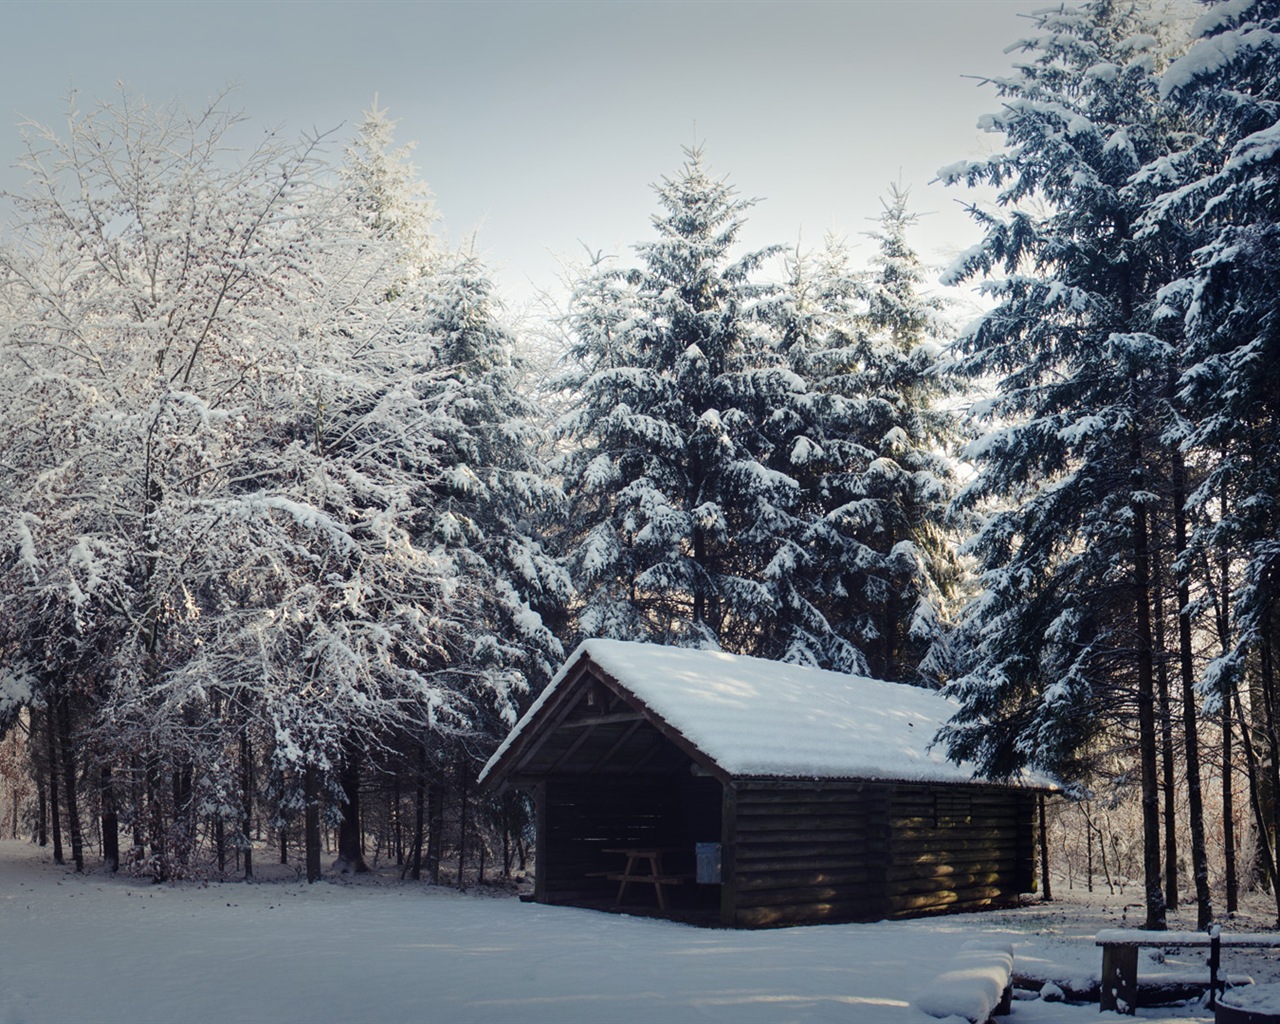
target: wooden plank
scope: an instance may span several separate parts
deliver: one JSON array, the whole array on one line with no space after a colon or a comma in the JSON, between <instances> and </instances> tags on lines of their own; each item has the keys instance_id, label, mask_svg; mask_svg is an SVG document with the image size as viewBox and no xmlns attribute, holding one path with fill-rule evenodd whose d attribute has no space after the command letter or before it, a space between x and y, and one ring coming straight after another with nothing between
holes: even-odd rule
<instances>
[{"instance_id":1,"label":"wooden plank","mask_svg":"<svg viewBox=\"0 0 1280 1024\"><path fill-rule=\"evenodd\" d=\"M641 723L645 720L643 716L637 712L622 712L618 713L587 714L579 718L569 719L560 724L560 728L566 729L593 728L600 725L627 723Z\"/></svg>"},{"instance_id":2,"label":"wooden plank","mask_svg":"<svg viewBox=\"0 0 1280 1024\"><path fill-rule=\"evenodd\" d=\"M742 928L774 927L793 924L822 923L878 919L882 915L880 901L874 897L864 900L832 902L809 902L784 906L754 907L743 907L738 910L737 923Z\"/></svg>"},{"instance_id":3,"label":"wooden plank","mask_svg":"<svg viewBox=\"0 0 1280 1024\"><path fill-rule=\"evenodd\" d=\"M956 890L944 889L922 894L901 894L889 898L895 912L918 911L931 909L954 908L955 904L961 903L981 905L1000 898L1016 895L1004 888L997 886L976 886Z\"/></svg>"},{"instance_id":4,"label":"wooden plank","mask_svg":"<svg viewBox=\"0 0 1280 1024\"><path fill-rule=\"evenodd\" d=\"M625 745L644 723L643 717L639 715L629 728L625 730L600 758L594 763L591 769L592 773L600 771L604 765L608 764L618 752Z\"/></svg>"},{"instance_id":5,"label":"wooden plank","mask_svg":"<svg viewBox=\"0 0 1280 1024\"><path fill-rule=\"evenodd\" d=\"M874 901L881 899L882 895L876 886L868 884L860 885L851 884L844 886L826 886L784 890L759 890L739 893L739 908L777 907L781 908L817 904L842 904L857 903L870 905Z\"/></svg>"},{"instance_id":6,"label":"wooden plank","mask_svg":"<svg viewBox=\"0 0 1280 1024\"><path fill-rule=\"evenodd\" d=\"M1004 889L1001 883L1009 880L999 872L973 872L971 873L959 873L933 878L907 879L891 881L886 888L891 897L914 895L925 895L942 891L953 892L970 889L980 889L994 887Z\"/></svg>"},{"instance_id":7,"label":"wooden plank","mask_svg":"<svg viewBox=\"0 0 1280 1024\"><path fill-rule=\"evenodd\" d=\"M720 922L723 927L733 927L737 922L738 881L739 877L737 863L737 809L738 787L733 782L725 782L722 788L721 805L721 873L720 896Z\"/></svg>"},{"instance_id":8,"label":"wooden plank","mask_svg":"<svg viewBox=\"0 0 1280 1024\"><path fill-rule=\"evenodd\" d=\"M742 874L738 881L739 892L771 890L779 889L798 890L815 886L828 885L863 884L875 877L874 871L866 867L844 866L837 870L798 869Z\"/></svg>"},{"instance_id":9,"label":"wooden plank","mask_svg":"<svg viewBox=\"0 0 1280 1024\"><path fill-rule=\"evenodd\" d=\"M865 827L853 828L806 828L790 830L784 829L761 829L753 825L749 826L740 821L739 828L740 842L755 846L800 845L810 843L834 843L858 845L865 845L867 840L867 831Z\"/></svg>"},{"instance_id":10,"label":"wooden plank","mask_svg":"<svg viewBox=\"0 0 1280 1024\"><path fill-rule=\"evenodd\" d=\"M547 808L547 787L545 781L539 783L534 791L535 818L534 899L538 902L545 902L547 894L547 843L548 831Z\"/></svg>"}]
</instances>

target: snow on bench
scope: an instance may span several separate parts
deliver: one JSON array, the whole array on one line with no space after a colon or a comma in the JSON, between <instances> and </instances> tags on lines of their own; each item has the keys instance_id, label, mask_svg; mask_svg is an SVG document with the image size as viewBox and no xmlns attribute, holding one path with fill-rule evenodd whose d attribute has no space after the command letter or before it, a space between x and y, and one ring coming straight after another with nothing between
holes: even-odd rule
<instances>
[{"instance_id":1,"label":"snow on bench","mask_svg":"<svg viewBox=\"0 0 1280 1024\"><path fill-rule=\"evenodd\" d=\"M1280 948L1280 935L1268 933L1222 933L1219 925L1212 925L1208 932L1179 932L1127 929L1104 929L1097 933L1096 944L1102 948L1100 1011L1112 1010L1124 1014L1134 1015L1138 996L1138 949L1146 947L1171 948L1209 947L1209 1006L1214 1007L1221 982L1219 975L1221 948Z\"/></svg>"},{"instance_id":2,"label":"snow on bench","mask_svg":"<svg viewBox=\"0 0 1280 1024\"><path fill-rule=\"evenodd\" d=\"M939 1018L958 1017L966 1019L974 1024L984 1024L994 1015L1011 1013L1013 955L1012 946L988 940L972 940L966 944L926 990L913 998L911 1006L928 1015Z\"/></svg>"}]
</instances>

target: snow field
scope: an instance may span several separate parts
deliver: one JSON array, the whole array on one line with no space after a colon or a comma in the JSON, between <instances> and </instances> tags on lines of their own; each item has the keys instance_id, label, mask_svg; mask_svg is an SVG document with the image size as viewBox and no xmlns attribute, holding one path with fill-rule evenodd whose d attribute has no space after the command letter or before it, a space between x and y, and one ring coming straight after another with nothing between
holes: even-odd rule
<instances>
[{"instance_id":1,"label":"snow field","mask_svg":"<svg viewBox=\"0 0 1280 1024\"><path fill-rule=\"evenodd\" d=\"M571 1024L652 1022L938 1024L908 1004L945 969L956 951L972 940L1013 945L1016 970L1031 967L1068 979L1098 971L1099 955L1092 938L1100 927L1121 923L1119 905L1092 909L1067 901L988 914L965 914L910 921L743 932L699 929L656 920L521 903L509 896L400 884L391 875L309 885L295 881L160 885L91 873L79 877L51 864L49 854L21 841L0 841L0 1024L200 1022L381 1022ZM1135 1019L1037 999L1015 999L1010 1024L1092 1024ZM1140 1011L1138 1021L1212 1021L1209 1012L1194 1006Z\"/></svg>"}]
</instances>

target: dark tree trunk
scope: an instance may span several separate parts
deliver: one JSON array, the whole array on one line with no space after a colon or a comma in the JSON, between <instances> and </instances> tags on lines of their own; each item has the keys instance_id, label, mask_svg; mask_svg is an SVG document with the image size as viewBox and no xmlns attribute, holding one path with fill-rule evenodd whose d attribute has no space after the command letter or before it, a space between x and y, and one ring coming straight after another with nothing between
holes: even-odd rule
<instances>
[{"instance_id":1,"label":"dark tree trunk","mask_svg":"<svg viewBox=\"0 0 1280 1024\"><path fill-rule=\"evenodd\" d=\"M240 739L241 811L242 819L241 824L244 864L244 880L253 879L253 855L251 831L252 827L253 795L254 784L252 746L248 736L242 732Z\"/></svg>"},{"instance_id":2,"label":"dark tree trunk","mask_svg":"<svg viewBox=\"0 0 1280 1024\"><path fill-rule=\"evenodd\" d=\"M51 828L53 839L53 855L54 863L60 865L65 863L62 837L60 807L60 796L58 776L60 763L57 748L55 719L52 697L46 700L44 718Z\"/></svg>"},{"instance_id":3,"label":"dark tree trunk","mask_svg":"<svg viewBox=\"0 0 1280 1024\"><path fill-rule=\"evenodd\" d=\"M503 869L502 876L505 882L511 878L512 855L510 837L511 833L511 805L512 793L508 791L502 794L501 813L503 860Z\"/></svg>"},{"instance_id":4,"label":"dark tree trunk","mask_svg":"<svg viewBox=\"0 0 1280 1024\"><path fill-rule=\"evenodd\" d=\"M193 791L194 773L191 763L182 763L174 771L172 777L173 809L173 823L169 846L173 867L180 869L189 863L193 855L194 839Z\"/></svg>"},{"instance_id":5,"label":"dark tree trunk","mask_svg":"<svg viewBox=\"0 0 1280 1024\"><path fill-rule=\"evenodd\" d=\"M444 788L439 778L433 778L428 785L429 819L429 827L427 853L428 873L431 884L440 885L440 877L444 822Z\"/></svg>"},{"instance_id":6,"label":"dark tree trunk","mask_svg":"<svg viewBox=\"0 0 1280 1024\"><path fill-rule=\"evenodd\" d=\"M1137 693L1143 826L1143 851L1146 916L1144 927L1150 930L1166 930L1167 922L1161 876L1161 842L1157 756L1154 669L1152 651L1152 631L1150 607L1151 580L1147 510L1143 501L1135 497L1130 506L1133 522L1134 603L1137 615L1136 654L1138 685ZM1141 444L1136 427L1131 438L1131 490L1136 494L1144 490Z\"/></svg>"},{"instance_id":7,"label":"dark tree trunk","mask_svg":"<svg viewBox=\"0 0 1280 1024\"><path fill-rule=\"evenodd\" d=\"M1177 571L1178 620L1179 628L1179 657L1181 672L1186 782L1189 808L1189 824L1191 835L1193 877L1196 891L1198 930L1207 930L1213 919L1205 834L1193 656L1190 601L1189 570L1184 566ZM1174 496L1175 541L1179 560L1187 550L1187 527L1185 507L1186 483L1185 467L1181 453L1174 448Z\"/></svg>"},{"instance_id":8,"label":"dark tree trunk","mask_svg":"<svg viewBox=\"0 0 1280 1024\"><path fill-rule=\"evenodd\" d=\"M1224 697L1221 717L1222 731L1222 758L1223 762L1222 783L1222 808L1224 843L1226 912L1232 915L1238 911L1239 897L1239 887L1234 826L1233 745L1233 727L1231 709L1231 696L1228 692Z\"/></svg>"},{"instance_id":9,"label":"dark tree trunk","mask_svg":"<svg viewBox=\"0 0 1280 1024\"><path fill-rule=\"evenodd\" d=\"M426 761L425 750L420 746L415 793L415 812L412 848L410 855L410 877L415 881L420 881L423 855L423 846L425 826L426 780Z\"/></svg>"},{"instance_id":10,"label":"dark tree trunk","mask_svg":"<svg viewBox=\"0 0 1280 1024\"><path fill-rule=\"evenodd\" d=\"M146 789L151 852L153 861L153 873L157 881L165 881L169 876L169 870L167 832L163 804L160 794L161 787L160 770L157 758L153 754L148 756L146 772Z\"/></svg>"},{"instance_id":11,"label":"dark tree trunk","mask_svg":"<svg viewBox=\"0 0 1280 1024\"><path fill-rule=\"evenodd\" d=\"M1164 578L1158 553L1152 552L1154 619L1157 683L1161 737L1162 786L1164 805L1165 896L1167 909L1176 909L1179 902L1178 875L1178 852L1176 810L1176 775L1172 724L1173 720L1167 667L1164 610Z\"/></svg>"},{"instance_id":12,"label":"dark tree trunk","mask_svg":"<svg viewBox=\"0 0 1280 1024\"><path fill-rule=\"evenodd\" d=\"M313 883L321 879L320 790L318 771L314 765L308 764L305 770L305 857L307 882Z\"/></svg>"},{"instance_id":13,"label":"dark tree trunk","mask_svg":"<svg viewBox=\"0 0 1280 1024\"><path fill-rule=\"evenodd\" d=\"M370 871L363 857L360 806L361 752L357 744L350 742L344 744L344 753L339 782L343 793L344 804L338 830L338 869L340 873L364 873Z\"/></svg>"},{"instance_id":14,"label":"dark tree trunk","mask_svg":"<svg viewBox=\"0 0 1280 1024\"><path fill-rule=\"evenodd\" d=\"M42 848L48 845L47 823L48 815L48 794L44 773L37 770L35 773L36 777L37 799L37 845Z\"/></svg>"},{"instance_id":15,"label":"dark tree trunk","mask_svg":"<svg viewBox=\"0 0 1280 1024\"><path fill-rule=\"evenodd\" d=\"M100 772L101 828L104 866L109 873L116 873L119 866L119 832L118 815L111 769L109 765L103 765Z\"/></svg>"},{"instance_id":16,"label":"dark tree trunk","mask_svg":"<svg viewBox=\"0 0 1280 1024\"><path fill-rule=\"evenodd\" d=\"M395 860L397 867L403 867L405 862L401 813L401 800L400 779L398 773L393 780L392 790L389 799L387 811L388 820L391 826L391 843L394 849Z\"/></svg>"},{"instance_id":17,"label":"dark tree trunk","mask_svg":"<svg viewBox=\"0 0 1280 1024\"><path fill-rule=\"evenodd\" d=\"M143 787L141 782L142 776L141 764L137 756L132 754L130 761L130 793L132 805L132 839L135 856L140 856L144 850L146 838L145 831L145 818L146 814Z\"/></svg>"},{"instance_id":18,"label":"dark tree trunk","mask_svg":"<svg viewBox=\"0 0 1280 1024\"><path fill-rule=\"evenodd\" d=\"M1277 927L1280 927L1280 886L1277 882L1277 868L1266 826L1264 807L1261 790L1261 776L1253 743L1245 717L1242 703L1237 692L1235 699L1236 712L1241 728L1241 738L1245 754L1251 806L1258 835L1258 856L1264 867L1266 879L1277 900Z\"/></svg>"},{"instance_id":19,"label":"dark tree trunk","mask_svg":"<svg viewBox=\"0 0 1280 1024\"><path fill-rule=\"evenodd\" d=\"M1229 915L1238 911L1239 886L1234 826L1234 728L1232 710L1235 688L1234 680L1224 674L1221 691L1222 765L1222 805L1225 871L1226 909ZM1217 587L1216 618L1220 647L1223 654L1229 653L1231 646L1230 599L1230 566L1229 557L1225 545L1220 551L1218 562L1219 582ZM1221 498L1221 512L1224 519L1229 509L1225 490ZM1206 573L1212 581L1212 570Z\"/></svg>"},{"instance_id":20,"label":"dark tree trunk","mask_svg":"<svg viewBox=\"0 0 1280 1024\"><path fill-rule=\"evenodd\" d=\"M457 885L459 889L465 890L465 868L467 845L467 834L469 823L469 806L467 778L464 771L461 781L459 797L460 801L460 816L458 850L458 868Z\"/></svg>"},{"instance_id":21,"label":"dark tree trunk","mask_svg":"<svg viewBox=\"0 0 1280 1024\"><path fill-rule=\"evenodd\" d=\"M69 701L64 693L55 700L55 713L57 720L61 761L63 772L64 795L72 853L72 858L76 872L82 872L84 864L82 827L78 808L77 777L77 768L71 729Z\"/></svg>"}]
</instances>

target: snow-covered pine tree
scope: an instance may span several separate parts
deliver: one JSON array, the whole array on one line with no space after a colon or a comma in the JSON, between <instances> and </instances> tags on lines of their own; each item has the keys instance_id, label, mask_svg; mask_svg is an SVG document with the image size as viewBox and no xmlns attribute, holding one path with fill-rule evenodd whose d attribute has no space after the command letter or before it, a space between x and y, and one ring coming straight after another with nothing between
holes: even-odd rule
<instances>
[{"instance_id":1,"label":"snow-covered pine tree","mask_svg":"<svg viewBox=\"0 0 1280 1024\"><path fill-rule=\"evenodd\" d=\"M1002 212L973 211L986 232L984 240L956 263L954 281L981 274L997 304L959 340L958 370L976 379L995 379L995 395L976 410L991 428L970 450L979 474L960 496L961 507L985 513L969 548L980 563L984 591L966 612L974 665L949 687L963 707L945 732L953 755L971 757L995 775L1030 764L1067 774L1091 737L1115 722L1136 723L1141 768L1147 925L1164 928L1157 783L1151 522L1159 484L1155 479L1169 367L1176 353L1155 328L1156 294L1172 273L1165 248L1137 237L1147 195L1133 180L1140 169L1168 155L1174 137L1156 96L1162 46L1142 5L1099 1L1038 12L1014 74L994 81L1004 107L984 123L1005 136L1006 149L990 159L943 169L945 180L996 185Z\"/></svg>"},{"instance_id":2,"label":"snow-covered pine tree","mask_svg":"<svg viewBox=\"0 0 1280 1024\"><path fill-rule=\"evenodd\" d=\"M862 670L880 678L918 681L943 674L929 664L959 572L946 522L948 504L954 492L954 472L945 449L956 439L956 413L938 407L949 388L938 366L945 327L941 300L922 293L923 267L905 237L913 221L905 190L891 188L880 222L872 272L855 273L842 246L831 243L810 273L797 263L783 341L793 369L806 384L805 393L794 395L785 424L794 437L774 450L782 460L776 466L799 480L804 494L802 547L807 554L797 568L795 586L818 608L836 634L864 655Z\"/></svg>"},{"instance_id":3,"label":"snow-covered pine tree","mask_svg":"<svg viewBox=\"0 0 1280 1024\"><path fill-rule=\"evenodd\" d=\"M431 231L438 218L431 193L424 184L411 160L413 144L393 148L395 121L390 119L386 108L378 108L376 96L373 105L365 113L354 140L345 150L342 171L346 192L352 202L357 219L370 236L399 246L403 279L398 285L402 290L428 270L439 247Z\"/></svg>"},{"instance_id":4,"label":"snow-covered pine tree","mask_svg":"<svg viewBox=\"0 0 1280 1024\"><path fill-rule=\"evenodd\" d=\"M580 393L580 406L560 424L571 446L559 463L570 502L570 562L581 601L577 627L584 635L609 635L688 645L707 644L762 655L790 646L774 629L779 605L767 571L782 547L797 533L790 509L798 495L795 480L766 466L772 445L764 425L801 385L778 358L762 303L769 290L756 282L756 271L775 249L733 256L749 201L741 200L727 182L709 175L699 150L689 150L681 172L655 186L663 212L653 219L659 239L638 244L639 268L609 271L598 261L592 275L578 283L566 322L580 368L566 382Z\"/></svg>"},{"instance_id":5,"label":"snow-covered pine tree","mask_svg":"<svg viewBox=\"0 0 1280 1024\"><path fill-rule=\"evenodd\" d=\"M567 573L542 544L541 533L549 516L558 515L564 498L543 464L545 439L536 425L536 409L518 389L519 369L515 336L502 320L502 310L484 266L475 255L464 253L440 260L421 299L421 328L432 344L433 364L418 385L431 410L430 431L438 443L437 466L426 481L429 493L418 523L425 544L444 551L457 567L452 614L459 630L456 645L440 668L456 690L471 699L482 752L505 735L532 698L553 675L565 652L543 617L553 620L572 598Z\"/></svg>"},{"instance_id":6,"label":"snow-covered pine tree","mask_svg":"<svg viewBox=\"0 0 1280 1024\"><path fill-rule=\"evenodd\" d=\"M1280 756L1273 713L1277 697L1276 651L1280 649L1280 504L1280 300L1280 5L1271 0L1235 0L1212 4L1191 30L1196 43L1164 74L1160 90L1172 103L1191 112L1198 143L1182 160L1160 168L1163 192L1146 218L1151 233L1164 235L1190 224L1203 233L1193 264L1164 293L1167 314L1189 337L1180 387L1191 429L1181 440L1205 473L1189 500L1195 531L1190 544L1207 577L1214 575L1220 654L1209 666L1204 687L1224 703L1225 739L1230 739L1233 702L1241 716L1240 729L1254 727L1272 762ZM1248 677L1248 686L1265 699L1254 702L1252 725L1243 722L1244 705L1233 697ZM1275 853L1265 841L1260 848L1280 908ZM1275 829L1264 810L1268 801L1254 799L1257 833L1264 837ZM1258 775L1251 745L1246 742L1252 782Z\"/></svg>"}]
</instances>

